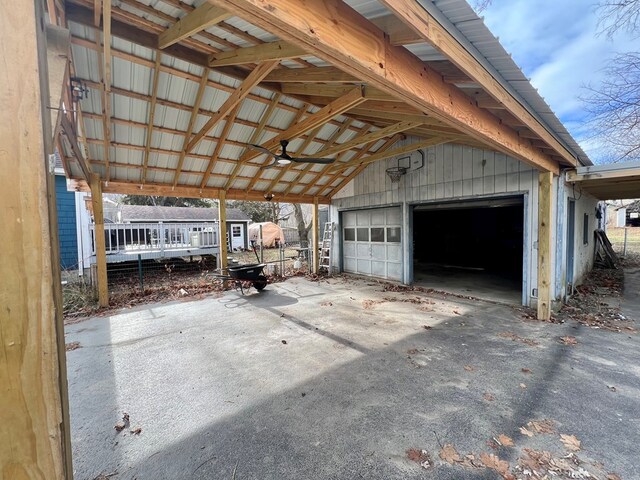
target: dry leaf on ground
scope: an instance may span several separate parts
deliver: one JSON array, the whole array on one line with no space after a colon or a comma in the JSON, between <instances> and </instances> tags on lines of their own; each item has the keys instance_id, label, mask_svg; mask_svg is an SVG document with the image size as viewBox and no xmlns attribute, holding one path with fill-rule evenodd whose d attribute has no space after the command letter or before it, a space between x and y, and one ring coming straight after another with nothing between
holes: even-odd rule
<instances>
[{"instance_id":1,"label":"dry leaf on ground","mask_svg":"<svg viewBox=\"0 0 640 480\"><path fill-rule=\"evenodd\" d=\"M521 369L522 373L529 374L533 373L532 372L529 368L523 368Z\"/></svg>"},{"instance_id":2,"label":"dry leaf on ground","mask_svg":"<svg viewBox=\"0 0 640 480\"><path fill-rule=\"evenodd\" d=\"M433 463L429 454L426 450L420 450L412 448L406 451L407 458L412 461L421 465L423 468L428 469L432 467Z\"/></svg>"},{"instance_id":3,"label":"dry leaf on ground","mask_svg":"<svg viewBox=\"0 0 640 480\"><path fill-rule=\"evenodd\" d=\"M475 367L474 367L470 365L465 365L464 368L464 370L471 372L471 371L475 371Z\"/></svg>"},{"instance_id":4,"label":"dry leaf on ground","mask_svg":"<svg viewBox=\"0 0 640 480\"><path fill-rule=\"evenodd\" d=\"M453 445L449 444L445 444L439 454L439 457L446 462L450 464L458 463L462 460L460 456Z\"/></svg>"},{"instance_id":5,"label":"dry leaf on ground","mask_svg":"<svg viewBox=\"0 0 640 480\"><path fill-rule=\"evenodd\" d=\"M510 447L514 446L514 443L512 439L506 435L502 434L499 434L495 439L497 442L503 446L507 446Z\"/></svg>"},{"instance_id":6,"label":"dry leaf on ground","mask_svg":"<svg viewBox=\"0 0 640 480\"><path fill-rule=\"evenodd\" d=\"M521 337L511 332L503 332L497 335L500 337L509 339L513 341L517 341L524 344L528 346L536 346L540 344L536 341L532 339Z\"/></svg>"},{"instance_id":7,"label":"dry leaf on ground","mask_svg":"<svg viewBox=\"0 0 640 480\"><path fill-rule=\"evenodd\" d=\"M495 397L491 394L489 393L485 393L483 396L484 400L489 401L494 401L495 399Z\"/></svg>"},{"instance_id":8,"label":"dry leaf on ground","mask_svg":"<svg viewBox=\"0 0 640 480\"><path fill-rule=\"evenodd\" d=\"M508 479L510 480L514 478L510 473L510 468L508 462L500 459L500 458L493 454L482 453L480 456L481 461L486 467L495 471L501 475L504 479Z\"/></svg>"},{"instance_id":9,"label":"dry leaf on ground","mask_svg":"<svg viewBox=\"0 0 640 480\"><path fill-rule=\"evenodd\" d=\"M130 430L130 433L137 435L141 433L142 430L141 427L137 427L135 428Z\"/></svg>"},{"instance_id":10,"label":"dry leaf on ground","mask_svg":"<svg viewBox=\"0 0 640 480\"><path fill-rule=\"evenodd\" d=\"M606 480L622 480L621 477L614 473L609 473Z\"/></svg>"},{"instance_id":11,"label":"dry leaf on ground","mask_svg":"<svg viewBox=\"0 0 640 480\"><path fill-rule=\"evenodd\" d=\"M519 386L520 388L525 389L527 388L527 385L523 383L520 383Z\"/></svg>"},{"instance_id":12,"label":"dry leaf on ground","mask_svg":"<svg viewBox=\"0 0 640 480\"><path fill-rule=\"evenodd\" d=\"M545 418L544 420L537 420L528 422L525 426L529 428L529 430L536 434L540 434L543 433L547 434L551 434L555 433L555 429L554 422Z\"/></svg>"},{"instance_id":13,"label":"dry leaf on ground","mask_svg":"<svg viewBox=\"0 0 640 480\"><path fill-rule=\"evenodd\" d=\"M577 439L574 435L560 434L561 441L567 450L575 452L581 450L581 441Z\"/></svg>"},{"instance_id":14,"label":"dry leaf on ground","mask_svg":"<svg viewBox=\"0 0 640 480\"><path fill-rule=\"evenodd\" d=\"M578 342L576 338L577 337L569 336L564 336L560 338L561 343L562 343L565 345L576 345Z\"/></svg>"},{"instance_id":15,"label":"dry leaf on ground","mask_svg":"<svg viewBox=\"0 0 640 480\"><path fill-rule=\"evenodd\" d=\"M66 344L65 349L67 351L72 351L82 347L78 341L73 341L75 342L68 343Z\"/></svg>"},{"instance_id":16,"label":"dry leaf on ground","mask_svg":"<svg viewBox=\"0 0 640 480\"><path fill-rule=\"evenodd\" d=\"M530 431L525 427L520 427L520 433L528 437L533 437L534 435L534 433Z\"/></svg>"}]
</instances>

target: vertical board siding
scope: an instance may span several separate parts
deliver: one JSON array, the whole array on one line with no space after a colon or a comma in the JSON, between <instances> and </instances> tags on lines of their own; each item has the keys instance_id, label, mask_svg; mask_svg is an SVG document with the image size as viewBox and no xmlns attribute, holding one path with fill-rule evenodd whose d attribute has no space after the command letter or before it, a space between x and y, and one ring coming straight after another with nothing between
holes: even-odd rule
<instances>
[{"instance_id":1,"label":"vertical board siding","mask_svg":"<svg viewBox=\"0 0 640 480\"><path fill-rule=\"evenodd\" d=\"M509 194L527 194L525 207L527 211L525 226L526 252L534 252L526 256L528 276L525 282L529 287L526 296L530 297L537 280L537 252L535 248L537 217L537 188L538 172L527 165L502 153L456 144L441 144L424 150L424 166L403 176L399 183L391 183L385 169L399 165L397 158L373 163L358 175L337 195L332 199L331 219L338 222L340 210L444 201ZM334 245L332 265L340 265L342 252L339 245ZM398 147L413 140L409 139L398 143ZM402 277L409 280L409 275L406 271ZM419 158L419 153L413 153L412 158ZM406 235L406 227L401 234Z\"/></svg>"},{"instance_id":2,"label":"vertical board siding","mask_svg":"<svg viewBox=\"0 0 640 480\"><path fill-rule=\"evenodd\" d=\"M60 254L60 263L62 269L76 269L78 264L78 250L76 226L76 216L75 193L67 191L65 177L59 175L55 177L56 195L56 207L58 215L58 223Z\"/></svg>"}]
</instances>

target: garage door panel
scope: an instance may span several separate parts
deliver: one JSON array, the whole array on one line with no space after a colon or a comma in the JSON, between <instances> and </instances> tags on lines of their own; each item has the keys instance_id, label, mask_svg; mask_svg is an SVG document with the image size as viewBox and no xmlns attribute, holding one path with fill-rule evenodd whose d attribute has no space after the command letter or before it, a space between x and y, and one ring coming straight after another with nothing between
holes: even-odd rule
<instances>
[{"instance_id":1,"label":"garage door panel","mask_svg":"<svg viewBox=\"0 0 640 480\"><path fill-rule=\"evenodd\" d=\"M358 259L357 262L357 273L367 274L371 274L371 261Z\"/></svg>"},{"instance_id":2,"label":"garage door panel","mask_svg":"<svg viewBox=\"0 0 640 480\"><path fill-rule=\"evenodd\" d=\"M342 213L343 225L343 269L348 272L398 280L402 279L402 251L400 242L401 236L401 222L402 216L400 207L389 207L346 212Z\"/></svg>"}]
</instances>

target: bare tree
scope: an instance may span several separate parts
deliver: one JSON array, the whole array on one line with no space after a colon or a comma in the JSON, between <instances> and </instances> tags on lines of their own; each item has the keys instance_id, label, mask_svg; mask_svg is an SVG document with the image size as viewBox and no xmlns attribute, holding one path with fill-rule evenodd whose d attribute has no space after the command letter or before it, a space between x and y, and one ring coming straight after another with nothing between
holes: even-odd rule
<instances>
[{"instance_id":1,"label":"bare tree","mask_svg":"<svg viewBox=\"0 0 640 480\"><path fill-rule=\"evenodd\" d=\"M611 38L618 32L625 31L637 38L640 33L640 0L601 0L596 7L596 11L599 16L598 25L599 33Z\"/></svg>"},{"instance_id":2,"label":"bare tree","mask_svg":"<svg viewBox=\"0 0 640 480\"><path fill-rule=\"evenodd\" d=\"M588 94L583 97L587 109L592 115L591 125L594 129L594 136L600 138L613 148L613 154L620 159L628 159L638 157L640 153L640 52L617 54L609 63L605 71L606 77L597 88L587 87Z\"/></svg>"},{"instance_id":3,"label":"bare tree","mask_svg":"<svg viewBox=\"0 0 640 480\"><path fill-rule=\"evenodd\" d=\"M300 243L301 248L308 247L308 238L310 230L312 227L312 222L306 223L302 209L300 204L293 204L294 213L296 221L297 227Z\"/></svg>"}]
</instances>

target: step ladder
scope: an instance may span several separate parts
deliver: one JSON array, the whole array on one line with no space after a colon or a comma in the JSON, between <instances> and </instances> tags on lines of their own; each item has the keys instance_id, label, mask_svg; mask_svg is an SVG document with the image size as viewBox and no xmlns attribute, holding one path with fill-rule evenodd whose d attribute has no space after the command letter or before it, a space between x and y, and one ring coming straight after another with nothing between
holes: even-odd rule
<instances>
[{"instance_id":1,"label":"step ladder","mask_svg":"<svg viewBox=\"0 0 640 480\"><path fill-rule=\"evenodd\" d=\"M326 222L324 228L323 237L321 242L320 253L320 257L319 270L325 269L329 275L331 272L331 247L332 243L334 226L334 222Z\"/></svg>"}]
</instances>

